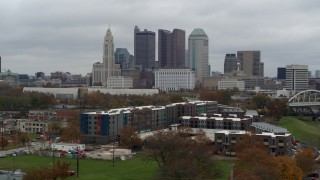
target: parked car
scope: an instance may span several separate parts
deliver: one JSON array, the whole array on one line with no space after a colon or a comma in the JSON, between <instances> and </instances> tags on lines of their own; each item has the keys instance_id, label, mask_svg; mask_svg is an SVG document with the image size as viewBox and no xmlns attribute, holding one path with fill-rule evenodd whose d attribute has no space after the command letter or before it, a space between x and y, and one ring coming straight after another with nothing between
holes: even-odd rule
<instances>
[{"instance_id":1,"label":"parked car","mask_svg":"<svg viewBox=\"0 0 320 180\"><path fill-rule=\"evenodd\" d=\"M0 158L5 158L6 156L6 154L0 153Z\"/></svg>"},{"instance_id":2,"label":"parked car","mask_svg":"<svg viewBox=\"0 0 320 180\"><path fill-rule=\"evenodd\" d=\"M319 178L319 174L317 172L313 172L315 173L312 173L306 176L311 178L318 179Z\"/></svg>"},{"instance_id":3,"label":"parked car","mask_svg":"<svg viewBox=\"0 0 320 180\"><path fill-rule=\"evenodd\" d=\"M71 170L68 170L68 176L74 176L75 175L75 171Z\"/></svg>"},{"instance_id":4,"label":"parked car","mask_svg":"<svg viewBox=\"0 0 320 180\"><path fill-rule=\"evenodd\" d=\"M15 169L17 170L13 171L12 176L19 177L23 176L22 170L20 169Z\"/></svg>"}]
</instances>

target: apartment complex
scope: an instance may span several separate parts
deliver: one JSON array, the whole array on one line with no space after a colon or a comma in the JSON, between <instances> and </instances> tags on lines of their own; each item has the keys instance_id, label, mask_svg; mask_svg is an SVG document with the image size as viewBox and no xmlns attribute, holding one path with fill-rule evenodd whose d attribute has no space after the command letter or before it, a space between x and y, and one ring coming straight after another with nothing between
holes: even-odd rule
<instances>
[{"instance_id":1,"label":"apartment complex","mask_svg":"<svg viewBox=\"0 0 320 180\"><path fill-rule=\"evenodd\" d=\"M183 116L179 118L179 122L182 126L187 127L193 128L214 129L239 130L244 130L248 131L250 130L250 126L252 122L252 118L248 117L241 118L229 116L228 117L224 117L216 115L217 116L209 116L211 117L203 116Z\"/></svg>"},{"instance_id":2,"label":"apartment complex","mask_svg":"<svg viewBox=\"0 0 320 180\"><path fill-rule=\"evenodd\" d=\"M192 116L203 113L209 112L209 114L217 113L217 102L211 101L193 101L195 102L182 103L178 103L170 104L166 106L147 106L113 109L106 111L92 112L82 113L80 119L80 130L83 135L85 143L102 144L107 144L118 138L119 132L120 129L127 125L134 127L136 131L140 132L149 131L166 128L170 125L178 122L178 117L187 115Z\"/></svg>"},{"instance_id":3,"label":"apartment complex","mask_svg":"<svg viewBox=\"0 0 320 180\"><path fill-rule=\"evenodd\" d=\"M236 155L236 144L244 137L242 136L248 135L253 136L255 140L261 143L267 148L269 153L273 155L286 155L290 153L291 147L291 142L292 138L291 134L287 133L277 133L263 132L260 134L250 134L249 132L243 131L225 130L221 130L223 131L216 132L215 135L215 151L218 152L222 153L226 155L232 155L232 156Z\"/></svg>"}]
</instances>

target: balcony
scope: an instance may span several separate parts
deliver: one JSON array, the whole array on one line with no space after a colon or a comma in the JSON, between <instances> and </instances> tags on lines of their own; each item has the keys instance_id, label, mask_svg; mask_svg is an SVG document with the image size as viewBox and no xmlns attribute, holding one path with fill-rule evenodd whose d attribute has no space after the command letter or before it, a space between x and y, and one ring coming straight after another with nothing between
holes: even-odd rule
<instances>
[{"instance_id":1,"label":"balcony","mask_svg":"<svg viewBox=\"0 0 320 180\"><path fill-rule=\"evenodd\" d=\"M278 143L278 146L284 146L284 143Z\"/></svg>"},{"instance_id":2,"label":"balcony","mask_svg":"<svg viewBox=\"0 0 320 180\"><path fill-rule=\"evenodd\" d=\"M269 145L269 142L263 142L264 145Z\"/></svg>"},{"instance_id":3,"label":"balcony","mask_svg":"<svg viewBox=\"0 0 320 180\"><path fill-rule=\"evenodd\" d=\"M222 139L217 139L216 143L217 142L222 142Z\"/></svg>"},{"instance_id":4,"label":"balcony","mask_svg":"<svg viewBox=\"0 0 320 180\"><path fill-rule=\"evenodd\" d=\"M230 142L235 144L236 142L236 140L230 140L232 141Z\"/></svg>"}]
</instances>

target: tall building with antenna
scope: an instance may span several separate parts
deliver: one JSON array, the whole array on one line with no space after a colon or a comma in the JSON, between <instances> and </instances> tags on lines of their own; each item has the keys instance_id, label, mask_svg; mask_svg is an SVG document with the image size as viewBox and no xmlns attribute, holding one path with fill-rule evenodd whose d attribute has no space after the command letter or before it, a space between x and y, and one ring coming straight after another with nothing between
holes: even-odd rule
<instances>
[{"instance_id":1,"label":"tall building with antenna","mask_svg":"<svg viewBox=\"0 0 320 180\"><path fill-rule=\"evenodd\" d=\"M121 74L120 64L115 64L113 36L109 27L104 38L103 51L103 63L98 62L94 64L93 63L92 76L92 85L95 86L103 86L109 88L132 88L132 78L122 77Z\"/></svg>"}]
</instances>

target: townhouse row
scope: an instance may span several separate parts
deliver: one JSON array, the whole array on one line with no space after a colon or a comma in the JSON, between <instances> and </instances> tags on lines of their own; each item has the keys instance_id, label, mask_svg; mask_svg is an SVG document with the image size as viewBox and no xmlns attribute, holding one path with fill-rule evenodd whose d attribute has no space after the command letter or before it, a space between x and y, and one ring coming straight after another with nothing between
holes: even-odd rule
<instances>
[{"instance_id":1,"label":"townhouse row","mask_svg":"<svg viewBox=\"0 0 320 180\"><path fill-rule=\"evenodd\" d=\"M235 156L236 152L236 146L237 142L241 141L245 135L250 135L253 139L259 143L263 144L267 149L270 154L275 155L286 155L291 153L291 145L292 137L286 128L280 127L263 122L252 122L258 120L258 118L252 116L231 114L227 115L219 114L215 114L209 117L203 116L183 116L179 118L179 125L184 127L188 127L194 129L201 128L212 141L214 145L215 153L221 153L227 155Z\"/></svg>"},{"instance_id":2,"label":"townhouse row","mask_svg":"<svg viewBox=\"0 0 320 180\"><path fill-rule=\"evenodd\" d=\"M215 152L220 153L227 155L235 156L237 151L236 147L237 143L243 139L245 135L249 135L253 137L253 140L257 141L257 142L262 144L266 147L268 152L273 155L287 155L291 153L291 148L292 136L290 133L280 132L276 133L268 132L262 132L258 134L251 134L250 132L246 131L223 130L215 133L214 142Z\"/></svg>"}]
</instances>

